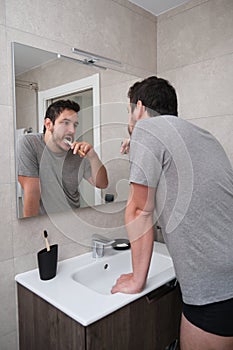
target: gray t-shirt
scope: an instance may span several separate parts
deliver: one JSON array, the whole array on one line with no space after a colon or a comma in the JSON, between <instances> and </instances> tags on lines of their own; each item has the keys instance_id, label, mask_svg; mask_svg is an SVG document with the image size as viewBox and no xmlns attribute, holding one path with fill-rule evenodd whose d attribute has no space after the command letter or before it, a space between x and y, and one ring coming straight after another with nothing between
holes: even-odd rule
<instances>
[{"instance_id":1,"label":"gray t-shirt","mask_svg":"<svg viewBox=\"0 0 233 350\"><path fill-rule=\"evenodd\" d=\"M41 194L41 205L40 212L42 213L46 212L47 214L71 209L80 207L79 198L79 186L80 182L84 177L87 181L91 176L91 169L90 162L85 158L82 159L79 155L74 155L71 150L60 154L56 154L50 151L48 147L45 144L43 134L27 134L18 140L17 159L18 175L40 178Z\"/></svg>"},{"instance_id":2,"label":"gray t-shirt","mask_svg":"<svg viewBox=\"0 0 233 350\"><path fill-rule=\"evenodd\" d=\"M177 278L181 287L184 302L188 304L201 305L228 299L233 297L233 169L221 145L210 133L182 119L172 116L161 116L142 120L137 123L134 129L130 144L130 182L156 188L155 205L155 219L160 224L165 242L173 259Z\"/></svg>"}]
</instances>

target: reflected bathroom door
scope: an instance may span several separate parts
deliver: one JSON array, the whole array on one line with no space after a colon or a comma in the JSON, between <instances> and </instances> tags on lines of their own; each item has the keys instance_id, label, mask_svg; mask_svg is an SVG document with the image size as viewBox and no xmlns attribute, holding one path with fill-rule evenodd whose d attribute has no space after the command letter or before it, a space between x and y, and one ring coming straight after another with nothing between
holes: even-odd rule
<instances>
[{"instance_id":1,"label":"reflected bathroom door","mask_svg":"<svg viewBox=\"0 0 233 350\"><path fill-rule=\"evenodd\" d=\"M55 88L40 92L38 97L39 105L39 125L43 125L42 115L44 117L46 110L51 103L61 99L69 99L77 102L80 106L79 119L79 123L76 134L75 139L80 141L84 140L93 145L100 158L100 150L95 148L100 145L99 119L99 102L97 105L97 99L99 95L99 91L97 94L98 85L95 79L95 84L92 86L89 81L89 77L76 82L75 82L59 86ZM82 180L79 187L80 197L80 207L87 207L102 204L101 194L101 190L94 187L84 180Z\"/></svg>"}]
</instances>

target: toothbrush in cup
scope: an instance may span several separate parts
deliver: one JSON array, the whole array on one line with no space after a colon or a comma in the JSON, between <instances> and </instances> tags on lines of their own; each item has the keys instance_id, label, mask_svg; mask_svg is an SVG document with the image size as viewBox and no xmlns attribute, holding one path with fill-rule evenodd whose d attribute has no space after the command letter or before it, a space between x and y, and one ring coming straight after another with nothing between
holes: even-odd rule
<instances>
[{"instance_id":1,"label":"toothbrush in cup","mask_svg":"<svg viewBox=\"0 0 233 350\"><path fill-rule=\"evenodd\" d=\"M51 251L50 250L50 246L48 240L48 234L46 230L44 230L44 236L47 252Z\"/></svg>"},{"instance_id":2,"label":"toothbrush in cup","mask_svg":"<svg viewBox=\"0 0 233 350\"><path fill-rule=\"evenodd\" d=\"M72 145L71 139L67 137L67 138L64 139L64 142L71 147ZM83 151L79 150L78 151L79 155L83 156L84 157L86 155Z\"/></svg>"}]
</instances>

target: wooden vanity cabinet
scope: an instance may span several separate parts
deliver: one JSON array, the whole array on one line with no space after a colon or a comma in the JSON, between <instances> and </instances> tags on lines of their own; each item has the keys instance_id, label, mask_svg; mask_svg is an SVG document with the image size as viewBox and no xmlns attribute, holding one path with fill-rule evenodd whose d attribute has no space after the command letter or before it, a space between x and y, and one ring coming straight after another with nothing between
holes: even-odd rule
<instances>
[{"instance_id":1,"label":"wooden vanity cabinet","mask_svg":"<svg viewBox=\"0 0 233 350\"><path fill-rule=\"evenodd\" d=\"M179 338L179 328L181 312L181 297L179 287L174 285L166 285L148 294L90 325L85 327L80 324L50 304L19 284L17 284L18 296L19 338L20 350L162 350L169 349L170 344Z\"/></svg>"}]
</instances>

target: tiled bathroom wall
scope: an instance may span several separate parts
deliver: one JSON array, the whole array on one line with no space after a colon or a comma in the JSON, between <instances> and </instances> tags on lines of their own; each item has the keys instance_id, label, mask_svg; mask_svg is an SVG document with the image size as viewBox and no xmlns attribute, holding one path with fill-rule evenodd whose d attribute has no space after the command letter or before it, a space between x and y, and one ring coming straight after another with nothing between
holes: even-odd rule
<instances>
[{"instance_id":1,"label":"tiled bathroom wall","mask_svg":"<svg viewBox=\"0 0 233 350\"><path fill-rule=\"evenodd\" d=\"M233 102L232 98L233 82L233 1L229 0L194 0L186 5L164 14L158 17L157 38L157 74L168 79L176 88L179 100L179 113L180 117L189 120L193 123L213 133L215 137L219 140L225 149L232 163L233 163L233 140L232 136L233 124Z\"/></svg>"}]
</instances>

